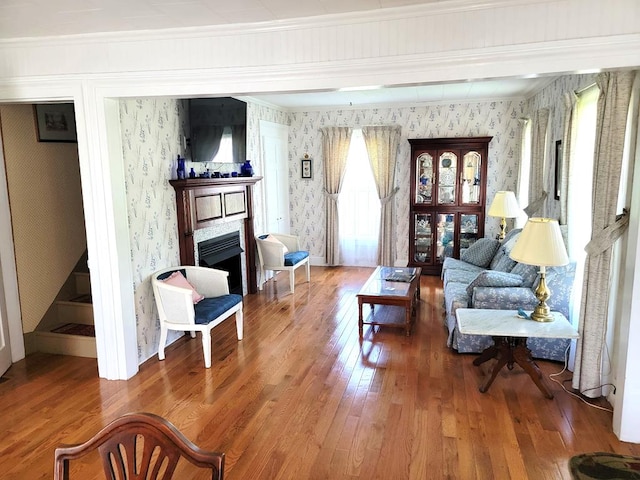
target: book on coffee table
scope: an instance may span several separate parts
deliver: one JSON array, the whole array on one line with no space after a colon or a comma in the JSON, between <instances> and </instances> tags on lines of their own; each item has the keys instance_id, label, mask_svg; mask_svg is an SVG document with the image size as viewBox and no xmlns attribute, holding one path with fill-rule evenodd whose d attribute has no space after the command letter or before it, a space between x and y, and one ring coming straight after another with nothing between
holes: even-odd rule
<instances>
[{"instance_id":1,"label":"book on coffee table","mask_svg":"<svg viewBox=\"0 0 640 480\"><path fill-rule=\"evenodd\" d=\"M415 278L415 274L411 273L403 272L393 272L385 276L385 281L402 282L409 283Z\"/></svg>"}]
</instances>

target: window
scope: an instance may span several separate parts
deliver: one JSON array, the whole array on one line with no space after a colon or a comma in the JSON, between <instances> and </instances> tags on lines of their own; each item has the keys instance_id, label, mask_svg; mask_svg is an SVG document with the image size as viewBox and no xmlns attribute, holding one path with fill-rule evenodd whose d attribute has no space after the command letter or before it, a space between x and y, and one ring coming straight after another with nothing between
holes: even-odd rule
<instances>
[{"instance_id":1,"label":"window","mask_svg":"<svg viewBox=\"0 0 640 480\"><path fill-rule=\"evenodd\" d=\"M341 264L351 266L377 266L377 258L380 212L380 203L363 136L361 129L354 129L352 135L345 174L341 191L338 200L339 224L339 237L341 253Z\"/></svg>"},{"instance_id":2,"label":"window","mask_svg":"<svg viewBox=\"0 0 640 480\"><path fill-rule=\"evenodd\" d=\"M520 208L523 209L527 207L529 203L528 193L529 191L529 184L531 165L531 137L532 133L531 120L526 119L524 123L522 135L521 158L517 192L517 198ZM515 228L522 228L527 220L527 216L522 210L520 216L515 219Z\"/></svg>"},{"instance_id":3,"label":"window","mask_svg":"<svg viewBox=\"0 0 640 480\"><path fill-rule=\"evenodd\" d=\"M572 319L576 324L579 317L581 293L586 255L584 248L591 238L592 210L592 194L594 155L597 109L599 90L595 85L579 93L575 108L575 120L573 124L569 169L567 209L568 235L568 253L571 260L577 263L574 293L574 299L572 303Z\"/></svg>"},{"instance_id":4,"label":"window","mask_svg":"<svg viewBox=\"0 0 640 480\"><path fill-rule=\"evenodd\" d=\"M218 151L214 157L210 161L214 163L233 163L232 134L232 130L230 126L225 126L223 132L221 139L220 144Z\"/></svg>"}]
</instances>

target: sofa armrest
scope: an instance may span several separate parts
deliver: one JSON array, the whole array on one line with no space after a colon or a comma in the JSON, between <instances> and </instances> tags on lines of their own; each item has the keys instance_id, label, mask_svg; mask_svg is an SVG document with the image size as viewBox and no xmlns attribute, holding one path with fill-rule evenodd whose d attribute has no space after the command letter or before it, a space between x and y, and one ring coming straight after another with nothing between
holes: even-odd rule
<instances>
[{"instance_id":1,"label":"sofa armrest","mask_svg":"<svg viewBox=\"0 0 640 480\"><path fill-rule=\"evenodd\" d=\"M473 292L471 303L472 308L489 309L514 310L521 308L525 310L532 310L538 303L533 291L529 288L525 287L476 287Z\"/></svg>"}]
</instances>

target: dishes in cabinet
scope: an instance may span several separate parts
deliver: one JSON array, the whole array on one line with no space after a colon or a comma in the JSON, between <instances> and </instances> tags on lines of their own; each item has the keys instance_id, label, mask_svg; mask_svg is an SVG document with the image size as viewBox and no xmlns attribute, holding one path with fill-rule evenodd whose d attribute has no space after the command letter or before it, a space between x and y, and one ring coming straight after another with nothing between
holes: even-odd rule
<instances>
[{"instance_id":1,"label":"dishes in cabinet","mask_svg":"<svg viewBox=\"0 0 640 480\"><path fill-rule=\"evenodd\" d=\"M442 186L450 186L455 184L455 174L453 170L454 169L444 169L446 170L441 170L439 178L439 184Z\"/></svg>"}]
</instances>

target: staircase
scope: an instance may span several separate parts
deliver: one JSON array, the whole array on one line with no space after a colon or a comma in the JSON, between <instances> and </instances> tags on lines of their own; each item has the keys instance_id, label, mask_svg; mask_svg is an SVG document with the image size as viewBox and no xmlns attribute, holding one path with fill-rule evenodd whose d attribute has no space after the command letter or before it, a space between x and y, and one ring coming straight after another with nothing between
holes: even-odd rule
<instances>
[{"instance_id":1,"label":"staircase","mask_svg":"<svg viewBox=\"0 0 640 480\"><path fill-rule=\"evenodd\" d=\"M86 272L72 272L56 301L51 306L34 333L34 350L46 353L60 354L74 356L97 358L90 284L90 274Z\"/></svg>"}]
</instances>

